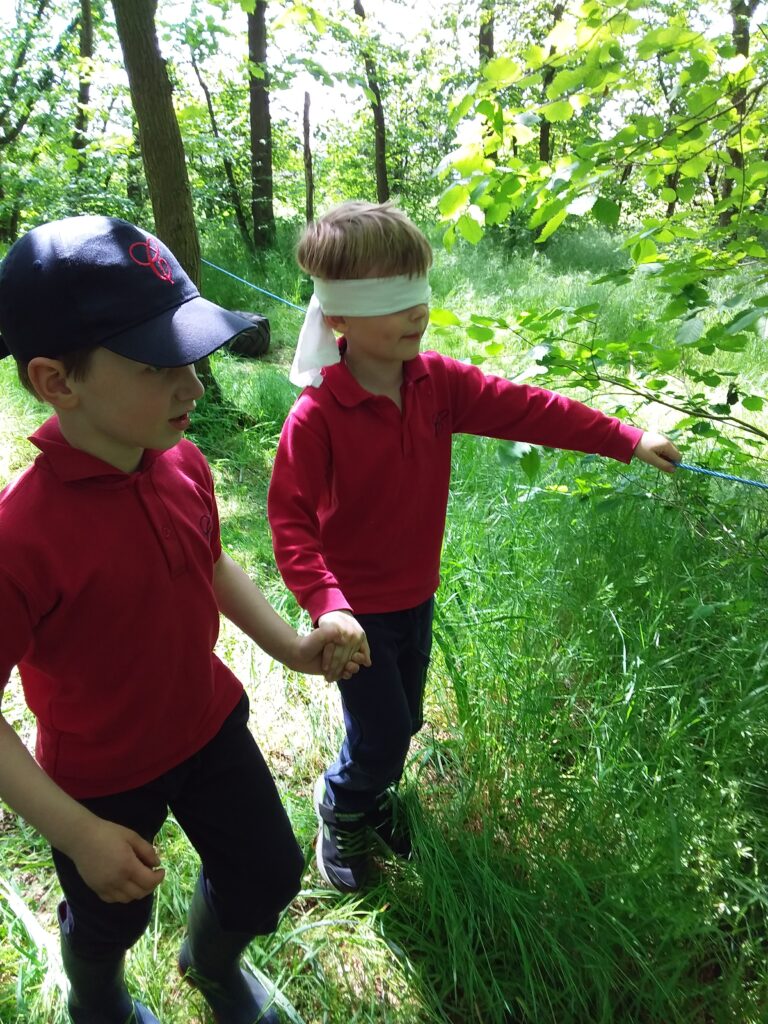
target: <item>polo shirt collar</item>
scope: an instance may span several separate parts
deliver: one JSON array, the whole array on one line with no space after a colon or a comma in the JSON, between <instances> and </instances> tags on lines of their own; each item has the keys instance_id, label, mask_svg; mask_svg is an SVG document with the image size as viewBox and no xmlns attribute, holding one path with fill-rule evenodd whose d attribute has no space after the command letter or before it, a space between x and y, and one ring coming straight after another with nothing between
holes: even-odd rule
<instances>
[{"instance_id":1,"label":"polo shirt collar","mask_svg":"<svg viewBox=\"0 0 768 1024\"><path fill-rule=\"evenodd\" d=\"M339 363L323 368L322 373L324 383L341 405L352 407L377 397L366 390L359 384L349 370L343 357L346 347L346 341L342 338L339 343L339 347L342 358ZM419 355L403 363L403 383L408 384L414 382L428 375L428 369L422 356Z\"/></svg>"},{"instance_id":2,"label":"polo shirt collar","mask_svg":"<svg viewBox=\"0 0 768 1024\"><path fill-rule=\"evenodd\" d=\"M67 442L62 433L56 416L52 416L39 427L37 431L28 438L42 453L48 466L63 483L88 479L109 477L124 481L147 470L160 456L162 452L146 449L139 468L134 474L129 474L90 454L74 447Z\"/></svg>"}]
</instances>

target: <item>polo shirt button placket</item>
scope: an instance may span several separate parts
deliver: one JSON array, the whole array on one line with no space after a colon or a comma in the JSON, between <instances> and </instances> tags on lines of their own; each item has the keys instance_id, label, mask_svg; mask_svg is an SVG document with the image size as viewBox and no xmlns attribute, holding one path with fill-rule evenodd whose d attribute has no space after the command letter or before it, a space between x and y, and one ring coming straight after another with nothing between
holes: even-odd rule
<instances>
[{"instance_id":1,"label":"polo shirt button placket","mask_svg":"<svg viewBox=\"0 0 768 1024\"><path fill-rule=\"evenodd\" d=\"M153 482L150 475L146 474L141 480L139 486L139 493L148 518L158 539L172 577L178 576L186 570L187 566L184 551L170 517L170 512Z\"/></svg>"}]
</instances>

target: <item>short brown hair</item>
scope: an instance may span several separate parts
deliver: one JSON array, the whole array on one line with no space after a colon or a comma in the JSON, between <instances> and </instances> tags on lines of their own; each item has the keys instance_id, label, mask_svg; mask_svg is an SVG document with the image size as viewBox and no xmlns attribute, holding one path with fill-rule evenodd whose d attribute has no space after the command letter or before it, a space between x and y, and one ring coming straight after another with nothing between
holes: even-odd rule
<instances>
[{"instance_id":1,"label":"short brown hair","mask_svg":"<svg viewBox=\"0 0 768 1024\"><path fill-rule=\"evenodd\" d=\"M432 249L427 239L402 211L390 202L375 204L362 201L348 201L332 209L306 228L297 246L297 260L302 269L312 276L327 280L344 280L401 275L418 276L426 274L432 262Z\"/></svg>"},{"instance_id":2,"label":"short brown hair","mask_svg":"<svg viewBox=\"0 0 768 1024\"><path fill-rule=\"evenodd\" d=\"M84 380L89 370L94 348L88 348L72 351L56 357L62 364L67 376L71 376L76 380ZM28 373L28 361L16 360L18 378L23 387L36 398L40 399L30 381Z\"/></svg>"}]
</instances>

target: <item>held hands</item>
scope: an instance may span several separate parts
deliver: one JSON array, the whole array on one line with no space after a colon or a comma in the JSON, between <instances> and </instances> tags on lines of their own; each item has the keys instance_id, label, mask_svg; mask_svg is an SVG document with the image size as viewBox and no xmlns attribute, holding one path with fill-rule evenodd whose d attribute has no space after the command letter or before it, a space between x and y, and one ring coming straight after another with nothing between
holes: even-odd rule
<instances>
[{"instance_id":1,"label":"held hands","mask_svg":"<svg viewBox=\"0 0 768 1024\"><path fill-rule=\"evenodd\" d=\"M674 472L676 467L672 464L681 460L682 456L674 444L662 435L654 432L644 432L634 451L633 456L665 472Z\"/></svg>"},{"instance_id":2,"label":"held hands","mask_svg":"<svg viewBox=\"0 0 768 1024\"><path fill-rule=\"evenodd\" d=\"M70 847L66 852L70 856L86 884L106 903L126 903L146 897L162 882L165 876L165 870L160 868L160 860L153 846L132 830L106 820L94 816L92 824L81 832L76 849Z\"/></svg>"},{"instance_id":3,"label":"held hands","mask_svg":"<svg viewBox=\"0 0 768 1024\"><path fill-rule=\"evenodd\" d=\"M363 628L350 612L339 610L335 610L319 616L317 633L323 632L326 638L326 643L322 653L322 673L327 681L349 678L359 671L360 666L370 667L371 662L369 645Z\"/></svg>"},{"instance_id":4,"label":"held hands","mask_svg":"<svg viewBox=\"0 0 768 1024\"><path fill-rule=\"evenodd\" d=\"M340 638L339 630L334 624L323 623L306 636L296 636L296 656L285 662L288 666L300 672L323 675L327 682L350 678L358 672L361 665L370 665L370 656L365 642L365 651L360 649L348 657L344 654L349 647L338 642Z\"/></svg>"}]
</instances>

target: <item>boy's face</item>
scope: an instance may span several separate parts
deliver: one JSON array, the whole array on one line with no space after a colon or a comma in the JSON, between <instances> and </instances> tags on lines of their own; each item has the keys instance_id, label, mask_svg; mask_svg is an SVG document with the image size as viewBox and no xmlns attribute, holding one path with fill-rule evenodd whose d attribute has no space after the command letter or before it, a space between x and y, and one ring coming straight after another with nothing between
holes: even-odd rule
<instances>
[{"instance_id":1,"label":"boy's face","mask_svg":"<svg viewBox=\"0 0 768 1024\"><path fill-rule=\"evenodd\" d=\"M347 341L349 353L379 365L402 363L414 358L418 354L421 340L429 321L429 308L427 304L420 304L398 312L376 316L328 317L328 321L333 328L342 332Z\"/></svg>"},{"instance_id":2,"label":"boy's face","mask_svg":"<svg viewBox=\"0 0 768 1024\"><path fill-rule=\"evenodd\" d=\"M72 399L68 408L57 407L63 433L70 443L129 473L137 468L145 449L168 450L178 442L189 425L189 414L204 391L192 365L172 368L157 368L128 359L103 348L94 350L85 380L66 379Z\"/></svg>"}]
</instances>

